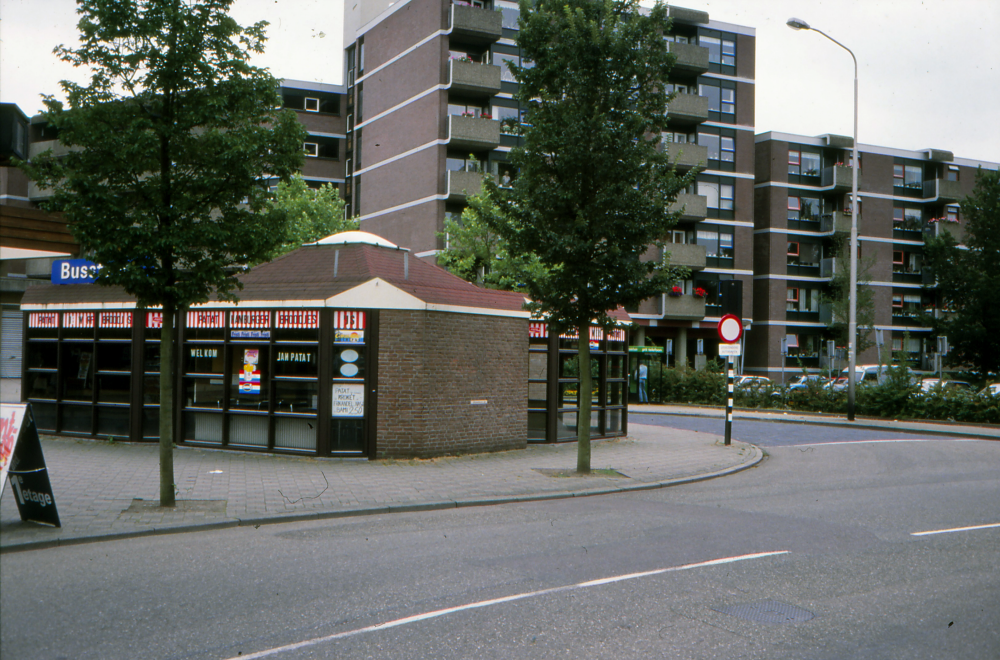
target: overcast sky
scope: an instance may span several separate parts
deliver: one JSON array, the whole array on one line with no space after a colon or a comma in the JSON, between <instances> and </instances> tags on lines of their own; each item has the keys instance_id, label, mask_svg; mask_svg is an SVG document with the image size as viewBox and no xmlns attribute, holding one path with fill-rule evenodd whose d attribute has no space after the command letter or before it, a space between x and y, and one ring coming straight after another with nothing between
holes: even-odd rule
<instances>
[{"instance_id":1,"label":"overcast sky","mask_svg":"<svg viewBox=\"0 0 1000 660\"><path fill-rule=\"evenodd\" d=\"M849 54L814 31L793 31L784 25L788 17L797 16L853 49L859 63L859 142L906 149L940 148L954 152L957 157L1000 162L1000 0L685 0L677 5L707 11L712 19L756 28L756 132L774 131L810 135L828 133L853 134L853 67ZM84 76L51 55L54 45L77 43L75 4L74 0L0 0L0 101L17 103L29 117L41 109L40 93L59 93L59 79L84 80ZM269 67L276 77L342 83L342 0L237 0L233 14L244 25L261 19L270 21L268 52L255 63Z\"/></svg>"}]
</instances>

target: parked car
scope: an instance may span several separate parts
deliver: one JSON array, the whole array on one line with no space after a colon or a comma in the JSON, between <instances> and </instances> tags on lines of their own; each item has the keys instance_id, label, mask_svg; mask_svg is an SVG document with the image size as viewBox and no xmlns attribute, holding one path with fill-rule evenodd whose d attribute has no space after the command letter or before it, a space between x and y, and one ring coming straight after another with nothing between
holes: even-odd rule
<instances>
[{"instance_id":1,"label":"parked car","mask_svg":"<svg viewBox=\"0 0 1000 660\"><path fill-rule=\"evenodd\" d=\"M888 377L890 365L879 365L855 365L855 384L875 384L884 382ZM845 378L849 377L849 366L841 371L841 376Z\"/></svg>"},{"instance_id":2,"label":"parked car","mask_svg":"<svg viewBox=\"0 0 1000 660\"><path fill-rule=\"evenodd\" d=\"M734 389L754 390L764 388L772 385L772 381L768 377L760 376L743 375L738 377L734 387Z\"/></svg>"},{"instance_id":3,"label":"parked car","mask_svg":"<svg viewBox=\"0 0 1000 660\"><path fill-rule=\"evenodd\" d=\"M988 396L1000 397L1000 383L993 383L986 386L979 394L983 396Z\"/></svg>"},{"instance_id":4,"label":"parked car","mask_svg":"<svg viewBox=\"0 0 1000 660\"><path fill-rule=\"evenodd\" d=\"M973 389L969 383L964 381L944 380L937 378L925 378L921 380L919 395L923 395L932 391L951 392L963 391L972 393Z\"/></svg>"},{"instance_id":5,"label":"parked car","mask_svg":"<svg viewBox=\"0 0 1000 660\"><path fill-rule=\"evenodd\" d=\"M838 392L847 391L849 384L849 380L847 376L842 376L831 380L824 385L824 389L828 389L834 392Z\"/></svg>"},{"instance_id":6,"label":"parked car","mask_svg":"<svg viewBox=\"0 0 1000 660\"><path fill-rule=\"evenodd\" d=\"M797 391L799 392L806 391L810 386L814 387L825 388L830 379L824 376L817 374L806 374L796 378L783 388L786 394L790 394ZM775 392L773 396L781 396L782 392Z\"/></svg>"}]
</instances>

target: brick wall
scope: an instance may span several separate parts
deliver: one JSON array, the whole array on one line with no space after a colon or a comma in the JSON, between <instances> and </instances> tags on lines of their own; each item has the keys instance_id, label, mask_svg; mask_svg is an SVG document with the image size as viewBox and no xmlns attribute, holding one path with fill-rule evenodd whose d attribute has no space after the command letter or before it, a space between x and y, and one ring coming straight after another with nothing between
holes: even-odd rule
<instances>
[{"instance_id":1,"label":"brick wall","mask_svg":"<svg viewBox=\"0 0 1000 660\"><path fill-rule=\"evenodd\" d=\"M422 457L507 450L527 447L527 395L528 337L527 320L456 313L384 310L380 315L379 329L377 457ZM486 400L486 405L471 405L474 400Z\"/></svg>"}]
</instances>

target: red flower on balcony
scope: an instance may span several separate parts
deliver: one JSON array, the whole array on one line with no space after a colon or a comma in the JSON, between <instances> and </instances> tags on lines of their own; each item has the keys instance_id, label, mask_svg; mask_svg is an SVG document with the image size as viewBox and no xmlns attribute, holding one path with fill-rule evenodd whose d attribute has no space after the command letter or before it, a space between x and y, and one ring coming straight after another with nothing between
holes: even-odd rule
<instances>
[{"instance_id":1,"label":"red flower on balcony","mask_svg":"<svg viewBox=\"0 0 1000 660\"><path fill-rule=\"evenodd\" d=\"M707 294L706 290L700 287L696 288L695 287L694 293L693 295L699 298L700 298L704 299L707 295Z\"/></svg>"},{"instance_id":2,"label":"red flower on balcony","mask_svg":"<svg viewBox=\"0 0 1000 660\"><path fill-rule=\"evenodd\" d=\"M681 286L675 284L669 292L669 295L673 297L679 297L683 295L683 290Z\"/></svg>"}]
</instances>

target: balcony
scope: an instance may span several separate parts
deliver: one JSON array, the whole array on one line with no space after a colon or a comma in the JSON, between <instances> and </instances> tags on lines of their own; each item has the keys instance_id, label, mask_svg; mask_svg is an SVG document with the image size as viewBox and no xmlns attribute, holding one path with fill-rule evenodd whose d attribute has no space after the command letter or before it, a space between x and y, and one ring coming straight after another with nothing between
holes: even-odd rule
<instances>
[{"instance_id":1,"label":"balcony","mask_svg":"<svg viewBox=\"0 0 1000 660\"><path fill-rule=\"evenodd\" d=\"M502 14L491 9L466 6L452 4L452 36L457 37L466 42L481 44L493 44L502 37Z\"/></svg>"},{"instance_id":2,"label":"balcony","mask_svg":"<svg viewBox=\"0 0 1000 660\"><path fill-rule=\"evenodd\" d=\"M929 226L933 235L939 237L946 233L951 234L958 244L964 244L966 237L966 231L964 225L958 222L951 222L939 219L935 222L930 222Z\"/></svg>"},{"instance_id":3,"label":"balcony","mask_svg":"<svg viewBox=\"0 0 1000 660\"><path fill-rule=\"evenodd\" d=\"M940 179L932 179L924 182L923 187L923 197L926 199L935 199L940 202L949 203L957 202L964 197L959 182Z\"/></svg>"},{"instance_id":4,"label":"balcony","mask_svg":"<svg viewBox=\"0 0 1000 660\"><path fill-rule=\"evenodd\" d=\"M482 172L449 170L447 173L447 179L448 201L461 202L465 202L469 196L476 195L480 193L482 189L482 179L483 175Z\"/></svg>"},{"instance_id":5,"label":"balcony","mask_svg":"<svg viewBox=\"0 0 1000 660\"><path fill-rule=\"evenodd\" d=\"M703 270L706 266L706 248L704 245L690 244L680 244L672 243L664 246L664 251L669 260L669 265L674 266L681 266L695 270Z\"/></svg>"},{"instance_id":6,"label":"balcony","mask_svg":"<svg viewBox=\"0 0 1000 660\"><path fill-rule=\"evenodd\" d=\"M676 200L670 207L670 212L681 211L680 222L697 222L707 218L707 196L686 193L682 193L677 196Z\"/></svg>"},{"instance_id":7,"label":"balcony","mask_svg":"<svg viewBox=\"0 0 1000 660\"><path fill-rule=\"evenodd\" d=\"M709 117L708 98L692 94L677 94L670 102L668 108L668 116L670 128L676 128L695 125L707 121Z\"/></svg>"},{"instance_id":8,"label":"balcony","mask_svg":"<svg viewBox=\"0 0 1000 660\"><path fill-rule=\"evenodd\" d=\"M676 297L668 295L663 295L664 305L663 315L665 319L696 320L702 320L705 316L705 309L706 303L705 299L690 295L683 295Z\"/></svg>"},{"instance_id":9,"label":"balcony","mask_svg":"<svg viewBox=\"0 0 1000 660\"><path fill-rule=\"evenodd\" d=\"M499 93L501 88L501 70L499 66L488 64L482 64L457 60L450 60L450 85L452 91L459 92L467 96L480 97L489 97Z\"/></svg>"},{"instance_id":10,"label":"balcony","mask_svg":"<svg viewBox=\"0 0 1000 660\"><path fill-rule=\"evenodd\" d=\"M449 119L448 138L449 147L474 151L492 150L500 146L500 122L489 119L451 115Z\"/></svg>"},{"instance_id":11,"label":"balcony","mask_svg":"<svg viewBox=\"0 0 1000 660\"><path fill-rule=\"evenodd\" d=\"M837 261L835 258L826 258L821 260L820 265L820 277L824 279L830 279L836 276L838 270Z\"/></svg>"},{"instance_id":12,"label":"balcony","mask_svg":"<svg viewBox=\"0 0 1000 660\"><path fill-rule=\"evenodd\" d=\"M696 167L704 168L707 162L708 151L706 146L689 143L679 143L669 142L664 145L667 154L671 162L675 164L678 170L682 171L686 171Z\"/></svg>"},{"instance_id":13,"label":"balcony","mask_svg":"<svg viewBox=\"0 0 1000 660\"><path fill-rule=\"evenodd\" d=\"M823 168L821 175L821 187L830 188L830 192L840 193L852 190L853 167L841 165L836 165Z\"/></svg>"},{"instance_id":14,"label":"balcony","mask_svg":"<svg viewBox=\"0 0 1000 660\"><path fill-rule=\"evenodd\" d=\"M672 73L681 73L699 75L709 70L709 52L707 48L692 44L688 44L675 42L667 42L668 46L670 52L675 55L675 62L672 69Z\"/></svg>"},{"instance_id":15,"label":"balcony","mask_svg":"<svg viewBox=\"0 0 1000 660\"><path fill-rule=\"evenodd\" d=\"M848 233L851 231L852 215L841 211L821 215L820 231L824 233Z\"/></svg>"}]
</instances>

